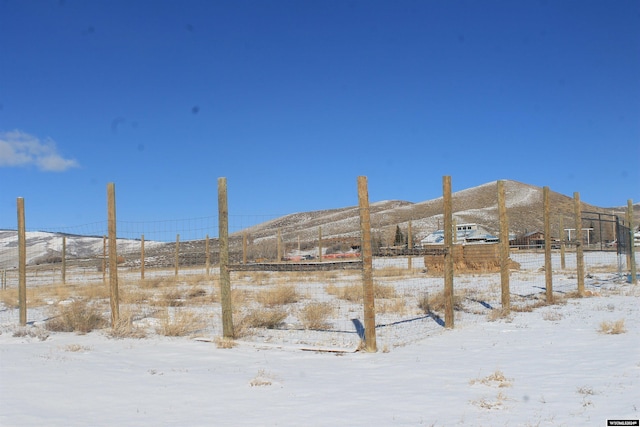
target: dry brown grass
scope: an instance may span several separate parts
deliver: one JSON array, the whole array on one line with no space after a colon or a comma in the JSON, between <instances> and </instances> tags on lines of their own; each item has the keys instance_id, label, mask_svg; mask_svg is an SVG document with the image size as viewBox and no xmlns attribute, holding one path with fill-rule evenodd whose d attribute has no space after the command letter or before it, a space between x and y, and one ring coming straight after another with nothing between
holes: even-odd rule
<instances>
[{"instance_id":1,"label":"dry brown grass","mask_svg":"<svg viewBox=\"0 0 640 427\"><path fill-rule=\"evenodd\" d=\"M16 288L10 288L0 292L0 301L6 308L12 309L19 308L18 289Z\"/></svg>"},{"instance_id":2,"label":"dry brown grass","mask_svg":"<svg viewBox=\"0 0 640 427\"><path fill-rule=\"evenodd\" d=\"M599 332L605 334L612 334L610 335L621 334L627 332L625 325L625 319L621 319L613 322L606 321L600 322Z\"/></svg>"},{"instance_id":3,"label":"dry brown grass","mask_svg":"<svg viewBox=\"0 0 640 427\"><path fill-rule=\"evenodd\" d=\"M272 307L281 305L291 304L300 301L300 296L294 285L277 285L276 287L262 291L257 295L257 299L263 306Z\"/></svg>"},{"instance_id":4,"label":"dry brown grass","mask_svg":"<svg viewBox=\"0 0 640 427\"><path fill-rule=\"evenodd\" d=\"M69 344L64 347L64 351L71 352L87 352L93 349L89 346L84 346L79 344Z\"/></svg>"},{"instance_id":5,"label":"dry brown grass","mask_svg":"<svg viewBox=\"0 0 640 427\"><path fill-rule=\"evenodd\" d=\"M67 304L59 304L53 309L49 320L45 323L46 329L57 332L68 332L87 333L95 329L100 329L107 326L107 321L99 309L85 300L77 300Z\"/></svg>"},{"instance_id":6,"label":"dry brown grass","mask_svg":"<svg viewBox=\"0 0 640 427\"><path fill-rule=\"evenodd\" d=\"M222 337L218 336L219 337L216 337L214 342L215 342L217 348L224 349L229 349L233 348L238 344L231 338Z\"/></svg>"},{"instance_id":7,"label":"dry brown grass","mask_svg":"<svg viewBox=\"0 0 640 427\"><path fill-rule=\"evenodd\" d=\"M510 312L509 310L502 308L495 308L497 309L492 309L487 315L487 320L491 322L498 321L496 320L503 319L509 320L511 319Z\"/></svg>"},{"instance_id":8,"label":"dry brown grass","mask_svg":"<svg viewBox=\"0 0 640 427\"><path fill-rule=\"evenodd\" d=\"M174 337L190 335L205 328L206 326L207 320L204 315L185 309L175 309L172 314L167 308L160 317L156 332L161 335Z\"/></svg>"},{"instance_id":9,"label":"dry brown grass","mask_svg":"<svg viewBox=\"0 0 640 427\"><path fill-rule=\"evenodd\" d=\"M183 306L186 299L184 295L182 290L176 287L167 288L162 291L159 297L154 300L154 305L165 307L179 307Z\"/></svg>"},{"instance_id":10,"label":"dry brown grass","mask_svg":"<svg viewBox=\"0 0 640 427\"><path fill-rule=\"evenodd\" d=\"M241 321L242 324L252 328L261 328L274 329L281 325L288 315L287 311L279 308L271 309L266 309L263 308L250 311Z\"/></svg>"},{"instance_id":11,"label":"dry brown grass","mask_svg":"<svg viewBox=\"0 0 640 427\"><path fill-rule=\"evenodd\" d=\"M331 303L325 302L323 303L319 302L316 302L308 304L299 311L298 316L305 329L314 329L318 330L330 328L330 322L327 320L335 314L335 308Z\"/></svg>"},{"instance_id":12,"label":"dry brown grass","mask_svg":"<svg viewBox=\"0 0 640 427\"><path fill-rule=\"evenodd\" d=\"M511 387L512 383L512 380L507 378L502 371L496 370L495 372L483 378L479 379L475 379L470 381L471 385L479 383L485 385L497 387L502 388Z\"/></svg>"},{"instance_id":13,"label":"dry brown grass","mask_svg":"<svg viewBox=\"0 0 640 427\"><path fill-rule=\"evenodd\" d=\"M363 292L362 285L357 284L344 286L337 286L333 284L326 285L325 291L329 294L334 296L339 299L348 301L353 302L358 302L363 300Z\"/></svg>"},{"instance_id":14,"label":"dry brown grass","mask_svg":"<svg viewBox=\"0 0 640 427\"><path fill-rule=\"evenodd\" d=\"M252 285L262 286L271 284L272 276L269 272L261 271L257 271L255 272L242 272L232 273L232 282L234 278L240 281L245 281Z\"/></svg>"},{"instance_id":15,"label":"dry brown grass","mask_svg":"<svg viewBox=\"0 0 640 427\"><path fill-rule=\"evenodd\" d=\"M404 298L394 298L387 300L382 300L376 303L376 313L385 314L392 314L405 315L407 312L407 307L406 302Z\"/></svg>"},{"instance_id":16,"label":"dry brown grass","mask_svg":"<svg viewBox=\"0 0 640 427\"><path fill-rule=\"evenodd\" d=\"M376 279L385 278L400 278L414 275L414 271L406 268L394 266L389 266L391 267L386 267L374 270L374 275Z\"/></svg>"},{"instance_id":17,"label":"dry brown grass","mask_svg":"<svg viewBox=\"0 0 640 427\"><path fill-rule=\"evenodd\" d=\"M355 303L359 303L363 301L364 290L362 284L357 284L342 286L338 286L330 284L324 289L327 293L334 296L339 299L349 301ZM374 299L392 299L397 297L395 286L376 283L374 285Z\"/></svg>"},{"instance_id":18,"label":"dry brown grass","mask_svg":"<svg viewBox=\"0 0 640 427\"><path fill-rule=\"evenodd\" d=\"M426 301L422 300L419 301L419 307L427 313L434 312L445 312L445 295L444 291L439 291L438 293L434 294L428 296L426 303L426 307L424 307ZM462 302L464 297L462 293L454 293L453 298L453 310L461 310L463 306Z\"/></svg>"},{"instance_id":19,"label":"dry brown grass","mask_svg":"<svg viewBox=\"0 0 640 427\"><path fill-rule=\"evenodd\" d=\"M118 321L114 324L107 334L110 338L135 338L139 339L148 337L145 329L134 324L134 315L131 311L121 310Z\"/></svg>"}]
</instances>

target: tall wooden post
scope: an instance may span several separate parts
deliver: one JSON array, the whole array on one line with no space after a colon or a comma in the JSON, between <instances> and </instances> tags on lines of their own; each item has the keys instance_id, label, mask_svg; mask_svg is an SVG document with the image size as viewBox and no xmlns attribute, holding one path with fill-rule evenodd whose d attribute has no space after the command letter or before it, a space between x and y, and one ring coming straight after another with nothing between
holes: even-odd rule
<instances>
[{"instance_id":1,"label":"tall wooden post","mask_svg":"<svg viewBox=\"0 0 640 427\"><path fill-rule=\"evenodd\" d=\"M633 204L631 199L629 199L627 205L627 221L629 225L629 237L630 247L629 251L630 255L630 261L629 266L631 283L635 285L637 282L636 268L635 255L635 242L633 218Z\"/></svg>"},{"instance_id":2,"label":"tall wooden post","mask_svg":"<svg viewBox=\"0 0 640 427\"><path fill-rule=\"evenodd\" d=\"M501 301L502 309L505 315L510 314L510 279L509 272L510 264L509 231L508 220L506 208L506 198L504 185L504 181L499 180L497 183L500 232L499 242L500 260L501 292Z\"/></svg>"},{"instance_id":3,"label":"tall wooden post","mask_svg":"<svg viewBox=\"0 0 640 427\"><path fill-rule=\"evenodd\" d=\"M66 236L62 236L62 245L61 264L62 262L61 269L61 279L63 284L67 283L66 282Z\"/></svg>"},{"instance_id":4,"label":"tall wooden post","mask_svg":"<svg viewBox=\"0 0 640 427\"><path fill-rule=\"evenodd\" d=\"M107 187L108 215L108 233L109 255L109 273L110 295L111 318L113 328L119 320L119 298L118 289L117 254L116 213L115 183L108 183Z\"/></svg>"},{"instance_id":5,"label":"tall wooden post","mask_svg":"<svg viewBox=\"0 0 640 427\"><path fill-rule=\"evenodd\" d=\"M179 252L180 240L180 236L178 233L176 236L175 251L174 258L175 276L177 277L179 273Z\"/></svg>"},{"instance_id":6,"label":"tall wooden post","mask_svg":"<svg viewBox=\"0 0 640 427\"><path fill-rule=\"evenodd\" d=\"M566 269L565 254L565 243L564 220L564 216L562 213L559 220L560 246L561 269L564 270Z\"/></svg>"},{"instance_id":7,"label":"tall wooden post","mask_svg":"<svg viewBox=\"0 0 640 427\"><path fill-rule=\"evenodd\" d=\"M281 229L278 229L277 232L277 260L276 260L279 264L283 259L282 242Z\"/></svg>"},{"instance_id":8,"label":"tall wooden post","mask_svg":"<svg viewBox=\"0 0 640 427\"><path fill-rule=\"evenodd\" d=\"M244 231L243 234L242 238L243 258L243 264L246 265L247 263L248 236L246 231Z\"/></svg>"},{"instance_id":9,"label":"tall wooden post","mask_svg":"<svg viewBox=\"0 0 640 427\"><path fill-rule=\"evenodd\" d=\"M141 280L144 280L145 276L145 238L143 233L141 236L141 256L140 260L141 268Z\"/></svg>"},{"instance_id":10,"label":"tall wooden post","mask_svg":"<svg viewBox=\"0 0 640 427\"><path fill-rule=\"evenodd\" d=\"M409 221L408 226L407 248L408 250L408 270L412 270L412 255L413 249L412 228L412 223L413 222Z\"/></svg>"},{"instance_id":11,"label":"tall wooden post","mask_svg":"<svg viewBox=\"0 0 640 427\"><path fill-rule=\"evenodd\" d=\"M583 296L584 294L584 257L582 243L582 226L581 211L580 196L578 192L574 192L575 227L576 229L576 254L578 295Z\"/></svg>"},{"instance_id":12,"label":"tall wooden post","mask_svg":"<svg viewBox=\"0 0 640 427\"><path fill-rule=\"evenodd\" d=\"M27 304L26 281L26 234L25 215L24 198L20 197L17 200L17 211L18 233L18 264L19 284L18 289L19 311L19 322L21 326L25 326L27 321Z\"/></svg>"},{"instance_id":13,"label":"tall wooden post","mask_svg":"<svg viewBox=\"0 0 640 427\"><path fill-rule=\"evenodd\" d=\"M543 204L544 226L544 236L545 242L544 246L545 254L545 273L546 295L546 302L549 304L553 303L553 287L552 276L551 241L550 200L549 202L549 195L550 191L548 185L543 188Z\"/></svg>"},{"instance_id":14,"label":"tall wooden post","mask_svg":"<svg viewBox=\"0 0 640 427\"><path fill-rule=\"evenodd\" d=\"M318 230L318 259L321 263L323 259L323 253L322 234L322 227L319 227Z\"/></svg>"},{"instance_id":15,"label":"tall wooden post","mask_svg":"<svg viewBox=\"0 0 640 427\"><path fill-rule=\"evenodd\" d=\"M102 267L103 285L107 286L107 281L106 277L107 273L107 261L108 257L107 246L107 236L103 235L103 246Z\"/></svg>"},{"instance_id":16,"label":"tall wooden post","mask_svg":"<svg viewBox=\"0 0 640 427\"><path fill-rule=\"evenodd\" d=\"M444 283L445 315L445 327L450 329L454 327L453 292L454 261L453 230L452 207L451 176L443 176L443 193L444 215Z\"/></svg>"},{"instance_id":17,"label":"tall wooden post","mask_svg":"<svg viewBox=\"0 0 640 427\"><path fill-rule=\"evenodd\" d=\"M361 238L361 247L363 263L363 280L364 302L365 348L367 352L377 352L375 321L375 304L373 284L372 261L372 250L371 229L367 179L365 176L359 176L357 181L358 185L359 214L360 218Z\"/></svg>"},{"instance_id":18,"label":"tall wooden post","mask_svg":"<svg viewBox=\"0 0 640 427\"><path fill-rule=\"evenodd\" d=\"M206 276L210 276L210 241L209 236L210 235L206 234L205 241L205 272Z\"/></svg>"},{"instance_id":19,"label":"tall wooden post","mask_svg":"<svg viewBox=\"0 0 640 427\"><path fill-rule=\"evenodd\" d=\"M226 178L220 177L218 180L218 202L220 261L220 279L221 295L222 313L223 335L226 338L234 338L234 333L232 313L231 286L230 280L229 261L228 221L227 188Z\"/></svg>"}]
</instances>

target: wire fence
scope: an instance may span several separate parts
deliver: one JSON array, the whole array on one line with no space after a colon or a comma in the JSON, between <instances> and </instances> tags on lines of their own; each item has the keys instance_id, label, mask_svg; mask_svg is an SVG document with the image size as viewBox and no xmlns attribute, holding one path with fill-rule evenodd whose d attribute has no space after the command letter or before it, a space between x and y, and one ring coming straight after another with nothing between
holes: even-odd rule
<instances>
[{"instance_id":1,"label":"wire fence","mask_svg":"<svg viewBox=\"0 0 640 427\"><path fill-rule=\"evenodd\" d=\"M138 334L191 335L203 338L224 336L224 268L230 272L230 309L234 338L266 345L292 345L305 348L356 349L365 338L366 296L366 266L358 217L346 210L329 222L310 227L311 218L298 220L259 216L229 216L229 242L220 239L220 216L153 222L117 222L117 252L118 302L127 325L125 336ZM382 347L404 345L440 332L446 324L447 303L452 306L455 322L477 321L479 316L488 322L504 315L504 274L507 270L509 307L513 311L528 311L548 304L548 292L557 299L580 294L597 295L631 280L636 260L632 245L621 250L620 217L587 213L572 217L559 205L538 213L522 208L522 195L507 193L508 259L501 257L500 243L506 240L493 220L484 224L468 221L469 210L460 198L452 210L451 242L447 245L444 213L425 218L411 217L389 222L389 211L371 209L372 272L376 336ZM110 295L108 221L58 229L26 230L24 278L29 309L25 324L46 324L49 319L62 316L61 308L83 300L107 317ZM1 325L19 323L21 269L20 265L19 230L0 231ZM446 296L447 255L452 256L453 294ZM486 213L499 212L498 196L493 203L485 204ZM228 264L221 264L221 248L228 251ZM544 224L546 230L526 229L530 224ZM270 227L254 228L256 223Z\"/></svg>"}]
</instances>

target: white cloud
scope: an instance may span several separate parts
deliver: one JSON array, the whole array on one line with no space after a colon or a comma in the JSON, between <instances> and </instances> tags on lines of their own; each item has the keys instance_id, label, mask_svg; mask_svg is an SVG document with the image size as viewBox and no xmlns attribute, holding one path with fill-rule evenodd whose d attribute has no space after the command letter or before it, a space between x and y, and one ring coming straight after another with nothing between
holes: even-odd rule
<instances>
[{"instance_id":1,"label":"white cloud","mask_svg":"<svg viewBox=\"0 0 640 427\"><path fill-rule=\"evenodd\" d=\"M71 168L80 166L75 160L63 158L58 152L54 141L48 138L43 141L34 136L18 130L7 132L0 132L0 167L18 167L34 165L42 171L61 172Z\"/></svg>"}]
</instances>

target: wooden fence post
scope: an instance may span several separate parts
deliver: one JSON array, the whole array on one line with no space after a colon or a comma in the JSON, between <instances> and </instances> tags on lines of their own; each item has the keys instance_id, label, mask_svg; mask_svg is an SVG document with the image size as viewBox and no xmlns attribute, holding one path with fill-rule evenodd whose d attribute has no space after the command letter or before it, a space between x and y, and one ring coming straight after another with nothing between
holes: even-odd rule
<instances>
[{"instance_id":1,"label":"wooden fence post","mask_svg":"<svg viewBox=\"0 0 640 427\"><path fill-rule=\"evenodd\" d=\"M584 257L582 243L582 224L581 211L580 196L578 192L574 192L574 201L576 236L576 253L577 275L578 295L583 296L584 294Z\"/></svg>"},{"instance_id":2,"label":"wooden fence post","mask_svg":"<svg viewBox=\"0 0 640 427\"><path fill-rule=\"evenodd\" d=\"M106 277L107 271L107 236L103 234L103 248L102 263L102 267L103 285L105 285L106 287L107 281Z\"/></svg>"},{"instance_id":3,"label":"wooden fence post","mask_svg":"<svg viewBox=\"0 0 640 427\"><path fill-rule=\"evenodd\" d=\"M365 347L366 352L377 352L375 321L375 304L373 284L372 249L370 216L367 181L366 176L359 176L357 180L358 186L359 214L360 218L361 238L361 249L363 264L363 281L364 303Z\"/></svg>"},{"instance_id":4,"label":"wooden fence post","mask_svg":"<svg viewBox=\"0 0 640 427\"><path fill-rule=\"evenodd\" d=\"M108 183L107 188L108 214L108 233L109 255L109 278L110 290L111 324L114 328L119 319L119 298L118 289L117 254L116 211L115 187L114 183Z\"/></svg>"},{"instance_id":5,"label":"wooden fence post","mask_svg":"<svg viewBox=\"0 0 640 427\"><path fill-rule=\"evenodd\" d=\"M454 327L453 292L454 261L453 232L452 207L451 180L451 176L443 176L443 193L444 215L444 286L445 312L445 327L450 329Z\"/></svg>"},{"instance_id":6,"label":"wooden fence post","mask_svg":"<svg viewBox=\"0 0 640 427\"><path fill-rule=\"evenodd\" d=\"M627 221L629 225L629 237L630 247L629 251L630 255L630 261L629 265L630 275L630 282L635 285L637 282L636 268L635 255L635 242L633 218L633 204L631 199L628 199L627 208Z\"/></svg>"},{"instance_id":7,"label":"wooden fence post","mask_svg":"<svg viewBox=\"0 0 640 427\"><path fill-rule=\"evenodd\" d=\"M408 250L408 270L412 270L412 253L413 249L412 228L412 223L413 222L409 221L408 226L407 248Z\"/></svg>"},{"instance_id":8,"label":"wooden fence post","mask_svg":"<svg viewBox=\"0 0 640 427\"><path fill-rule=\"evenodd\" d=\"M141 260L140 258L141 266L141 280L144 280L145 276L145 238L143 233L141 236Z\"/></svg>"},{"instance_id":9,"label":"wooden fence post","mask_svg":"<svg viewBox=\"0 0 640 427\"><path fill-rule=\"evenodd\" d=\"M545 260L545 276L546 302L549 304L553 303L553 293L552 270L551 247L551 225L550 214L549 187L545 186L543 189L543 204L544 226L544 236L545 242L544 246L545 254L544 258Z\"/></svg>"},{"instance_id":10,"label":"wooden fence post","mask_svg":"<svg viewBox=\"0 0 640 427\"><path fill-rule=\"evenodd\" d=\"M564 219L564 215L561 213L559 221L560 235L560 250L561 266L561 270L565 270L566 268L565 255L565 246Z\"/></svg>"},{"instance_id":11,"label":"wooden fence post","mask_svg":"<svg viewBox=\"0 0 640 427\"><path fill-rule=\"evenodd\" d=\"M319 227L318 230L318 259L321 263L323 259L323 255L322 232L322 227Z\"/></svg>"},{"instance_id":12,"label":"wooden fence post","mask_svg":"<svg viewBox=\"0 0 640 427\"><path fill-rule=\"evenodd\" d=\"M280 263L283 259L282 242L281 230L280 227L277 231L277 258L276 262Z\"/></svg>"},{"instance_id":13,"label":"wooden fence post","mask_svg":"<svg viewBox=\"0 0 640 427\"><path fill-rule=\"evenodd\" d=\"M247 264L248 254L248 238L247 233L248 232L244 231L242 237L243 259L242 257L243 263L245 265Z\"/></svg>"},{"instance_id":14,"label":"wooden fence post","mask_svg":"<svg viewBox=\"0 0 640 427\"><path fill-rule=\"evenodd\" d=\"M234 333L232 313L231 286L230 280L229 261L228 221L227 188L226 178L220 177L218 180L218 204L219 218L220 272L221 299L222 311L223 337L228 338L234 338Z\"/></svg>"},{"instance_id":15,"label":"wooden fence post","mask_svg":"<svg viewBox=\"0 0 640 427\"><path fill-rule=\"evenodd\" d=\"M510 314L510 274L509 276L510 260L509 235L508 220L506 208L506 198L505 194L504 181L499 180L497 183L500 232L499 242L500 260L501 294L501 304L504 315Z\"/></svg>"},{"instance_id":16,"label":"wooden fence post","mask_svg":"<svg viewBox=\"0 0 640 427\"><path fill-rule=\"evenodd\" d=\"M27 304L26 281L26 234L25 217L24 198L20 197L17 200L18 241L19 287L18 286L19 314L19 322L21 326L25 326L27 321Z\"/></svg>"},{"instance_id":17,"label":"wooden fence post","mask_svg":"<svg viewBox=\"0 0 640 427\"><path fill-rule=\"evenodd\" d=\"M66 236L62 236L62 245L61 266L61 279L63 284L67 283L66 282Z\"/></svg>"},{"instance_id":18,"label":"wooden fence post","mask_svg":"<svg viewBox=\"0 0 640 427\"><path fill-rule=\"evenodd\" d=\"M206 234L205 243L205 270L206 276L210 276L210 241L209 236L210 235Z\"/></svg>"},{"instance_id":19,"label":"wooden fence post","mask_svg":"<svg viewBox=\"0 0 640 427\"><path fill-rule=\"evenodd\" d=\"M174 256L175 276L177 277L179 273L179 252L180 240L180 236L178 233L176 236L175 252Z\"/></svg>"}]
</instances>

